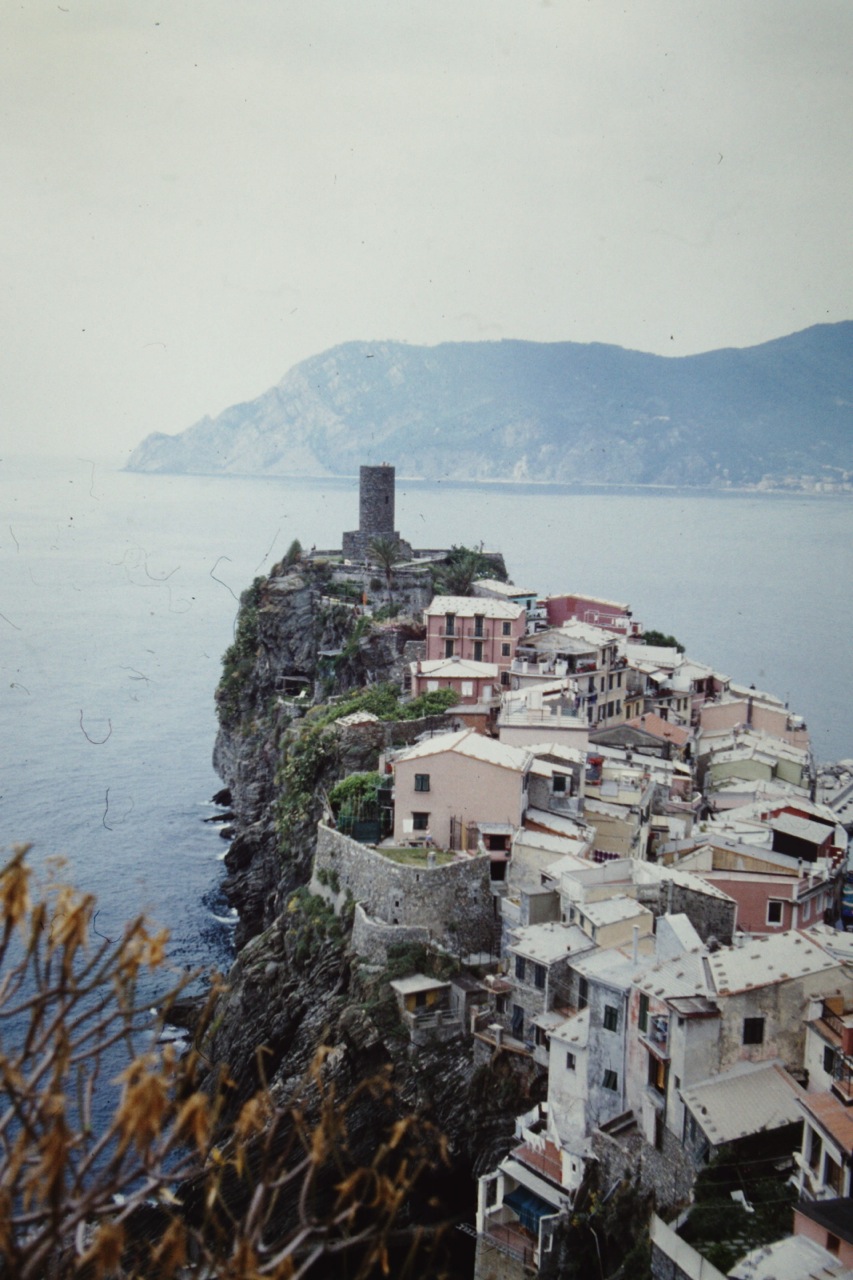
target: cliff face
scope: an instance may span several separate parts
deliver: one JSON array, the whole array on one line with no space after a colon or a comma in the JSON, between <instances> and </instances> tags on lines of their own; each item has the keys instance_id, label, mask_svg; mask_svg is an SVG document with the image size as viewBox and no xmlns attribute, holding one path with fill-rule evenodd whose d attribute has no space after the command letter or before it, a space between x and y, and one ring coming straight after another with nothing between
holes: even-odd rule
<instances>
[{"instance_id":1,"label":"cliff face","mask_svg":"<svg viewBox=\"0 0 853 1280\"><path fill-rule=\"evenodd\" d=\"M277 917L284 894L308 882L324 790L350 772L372 769L390 731L373 725L351 730L323 726L309 714L316 696L333 696L385 681L401 681L404 664L416 653L423 628L406 616L398 622L372 623L356 605L340 600L341 586L326 563L308 563L255 582L242 596L234 643L225 654L217 699L220 723L212 762L228 789L236 834L225 860L229 875L223 887L240 916L236 938L237 949ZM399 571L396 598L406 607L422 607L432 592L427 570ZM350 579L346 580L350 594L357 592Z\"/></svg>"}]
</instances>

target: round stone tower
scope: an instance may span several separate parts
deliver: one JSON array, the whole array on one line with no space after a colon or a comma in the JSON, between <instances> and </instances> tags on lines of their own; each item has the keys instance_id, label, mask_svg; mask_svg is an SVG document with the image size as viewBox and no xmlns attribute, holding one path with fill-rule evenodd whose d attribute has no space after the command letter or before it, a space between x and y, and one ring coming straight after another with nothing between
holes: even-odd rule
<instances>
[{"instance_id":1,"label":"round stone tower","mask_svg":"<svg viewBox=\"0 0 853 1280\"><path fill-rule=\"evenodd\" d=\"M395 467L388 464L377 466L360 466L359 532L369 539L380 536L394 536L395 502Z\"/></svg>"}]
</instances>

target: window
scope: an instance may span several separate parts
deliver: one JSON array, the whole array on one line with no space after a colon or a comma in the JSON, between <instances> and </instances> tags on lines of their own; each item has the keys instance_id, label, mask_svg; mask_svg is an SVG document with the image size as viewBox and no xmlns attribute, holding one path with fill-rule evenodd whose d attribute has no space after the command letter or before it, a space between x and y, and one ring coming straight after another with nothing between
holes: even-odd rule
<instances>
[{"instance_id":1,"label":"window","mask_svg":"<svg viewBox=\"0 0 853 1280\"><path fill-rule=\"evenodd\" d=\"M827 1231L826 1246L827 1251L833 1254L838 1255L840 1251L840 1238L832 1233Z\"/></svg>"},{"instance_id":2,"label":"window","mask_svg":"<svg viewBox=\"0 0 853 1280\"><path fill-rule=\"evenodd\" d=\"M546 967L539 964L534 964L534 983L535 987L541 990L544 990L546 983Z\"/></svg>"},{"instance_id":3,"label":"window","mask_svg":"<svg viewBox=\"0 0 853 1280\"><path fill-rule=\"evenodd\" d=\"M430 775L426 774L420 774L416 773L414 776L414 790L417 792L430 792Z\"/></svg>"},{"instance_id":4,"label":"window","mask_svg":"<svg viewBox=\"0 0 853 1280\"><path fill-rule=\"evenodd\" d=\"M567 789L566 785L567 781L566 775L556 774L553 777L553 793L565 793Z\"/></svg>"},{"instance_id":5,"label":"window","mask_svg":"<svg viewBox=\"0 0 853 1280\"><path fill-rule=\"evenodd\" d=\"M823 1070L831 1076L834 1071L836 1054L834 1048L830 1046L825 1046L823 1052Z\"/></svg>"},{"instance_id":6,"label":"window","mask_svg":"<svg viewBox=\"0 0 853 1280\"><path fill-rule=\"evenodd\" d=\"M812 903L810 899L803 903L802 914L803 923L811 917Z\"/></svg>"},{"instance_id":7,"label":"window","mask_svg":"<svg viewBox=\"0 0 853 1280\"><path fill-rule=\"evenodd\" d=\"M454 654L454 639L445 639L445 658L451 658Z\"/></svg>"},{"instance_id":8,"label":"window","mask_svg":"<svg viewBox=\"0 0 853 1280\"><path fill-rule=\"evenodd\" d=\"M648 1073L648 1084L657 1092L664 1095L666 1088L666 1063L661 1061L651 1054L649 1054Z\"/></svg>"},{"instance_id":9,"label":"window","mask_svg":"<svg viewBox=\"0 0 853 1280\"><path fill-rule=\"evenodd\" d=\"M483 659L483 643L481 639L474 642L473 649L473 660L480 663Z\"/></svg>"},{"instance_id":10,"label":"window","mask_svg":"<svg viewBox=\"0 0 853 1280\"><path fill-rule=\"evenodd\" d=\"M837 1162L827 1153L824 1162L824 1182L839 1198L842 1194L842 1172L841 1165Z\"/></svg>"},{"instance_id":11,"label":"window","mask_svg":"<svg viewBox=\"0 0 853 1280\"><path fill-rule=\"evenodd\" d=\"M580 977L578 987L578 1009L580 1010L586 1007L588 1003L588 980L584 977Z\"/></svg>"},{"instance_id":12,"label":"window","mask_svg":"<svg viewBox=\"0 0 853 1280\"><path fill-rule=\"evenodd\" d=\"M566 1056L566 1069L573 1071L576 1069L576 1058L574 1054L567 1051Z\"/></svg>"},{"instance_id":13,"label":"window","mask_svg":"<svg viewBox=\"0 0 853 1280\"><path fill-rule=\"evenodd\" d=\"M516 978L523 981L525 977L525 958L519 955L516 955L515 960L515 972Z\"/></svg>"},{"instance_id":14,"label":"window","mask_svg":"<svg viewBox=\"0 0 853 1280\"><path fill-rule=\"evenodd\" d=\"M765 1021L763 1017L752 1017L743 1019L743 1030L742 1043L745 1045L759 1045L763 1044L764 1038L764 1023Z\"/></svg>"},{"instance_id":15,"label":"window","mask_svg":"<svg viewBox=\"0 0 853 1280\"><path fill-rule=\"evenodd\" d=\"M484 633L483 626L484 628L484 615L474 615L474 631L473 633L475 637L483 637Z\"/></svg>"},{"instance_id":16,"label":"window","mask_svg":"<svg viewBox=\"0 0 853 1280\"><path fill-rule=\"evenodd\" d=\"M439 680L429 679L427 682L427 692L437 692L439 688Z\"/></svg>"},{"instance_id":17,"label":"window","mask_svg":"<svg viewBox=\"0 0 853 1280\"><path fill-rule=\"evenodd\" d=\"M822 1152L822 1140L819 1134L813 1129L808 1127L808 1139L807 1158L809 1166L812 1171L817 1171L819 1165Z\"/></svg>"},{"instance_id":18,"label":"window","mask_svg":"<svg viewBox=\"0 0 853 1280\"><path fill-rule=\"evenodd\" d=\"M463 697L474 697L474 686L473 681L463 681L461 684L461 692Z\"/></svg>"},{"instance_id":19,"label":"window","mask_svg":"<svg viewBox=\"0 0 853 1280\"><path fill-rule=\"evenodd\" d=\"M607 1068L604 1072L603 1081L602 1080L603 1087L614 1092L618 1090L618 1074L613 1070Z\"/></svg>"},{"instance_id":20,"label":"window","mask_svg":"<svg viewBox=\"0 0 853 1280\"><path fill-rule=\"evenodd\" d=\"M638 1027L641 1032L646 1033L648 1028L649 998L646 994L641 993L639 999Z\"/></svg>"},{"instance_id":21,"label":"window","mask_svg":"<svg viewBox=\"0 0 853 1280\"><path fill-rule=\"evenodd\" d=\"M605 1029L612 1031L618 1031L619 1019L619 1012L617 1007L605 1005L603 1023Z\"/></svg>"},{"instance_id":22,"label":"window","mask_svg":"<svg viewBox=\"0 0 853 1280\"><path fill-rule=\"evenodd\" d=\"M770 899L767 904L767 911L766 920L767 924L781 924L783 904L781 900L774 900Z\"/></svg>"},{"instance_id":23,"label":"window","mask_svg":"<svg viewBox=\"0 0 853 1280\"><path fill-rule=\"evenodd\" d=\"M418 831L426 831L429 826L429 813L417 812L412 812L412 818L413 830Z\"/></svg>"},{"instance_id":24,"label":"window","mask_svg":"<svg viewBox=\"0 0 853 1280\"><path fill-rule=\"evenodd\" d=\"M507 643L502 643L501 648L501 653L503 657L507 657L511 656L511 645Z\"/></svg>"},{"instance_id":25,"label":"window","mask_svg":"<svg viewBox=\"0 0 853 1280\"><path fill-rule=\"evenodd\" d=\"M506 621L502 622L502 633L505 637L511 635L511 623Z\"/></svg>"},{"instance_id":26,"label":"window","mask_svg":"<svg viewBox=\"0 0 853 1280\"><path fill-rule=\"evenodd\" d=\"M455 636L455 614L451 613L445 614L445 634L449 636Z\"/></svg>"}]
</instances>

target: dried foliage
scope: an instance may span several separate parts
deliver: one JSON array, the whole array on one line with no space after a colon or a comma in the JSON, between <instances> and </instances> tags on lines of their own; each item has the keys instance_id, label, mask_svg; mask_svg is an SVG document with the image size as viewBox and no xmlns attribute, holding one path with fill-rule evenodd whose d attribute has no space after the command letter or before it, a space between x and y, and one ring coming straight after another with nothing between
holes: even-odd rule
<instances>
[{"instance_id":1,"label":"dried foliage","mask_svg":"<svg viewBox=\"0 0 853 1280\"><path fill-rule=\"evenodd\" d=\"M94 899L59 885L35 891L25 848L19 848L0 873L0 1277L227 1277L241 1280L328 1275L361 1277L426 1271L422 1243L431 1231L410 1226L407 1205L420 1177L444 1159L442 1139L428 1127L387 1107L388 1122L359 1160L353 1153L366 1110L374 1115L392 1100L387 1078L371 1079L340 1100L331 1082L329 1051L319 1052L296 1105L279 1106L267 1086L245 1101L236 1116L228 1113L229 1085L196 1048L183 1055L156 1040L144 991L165 963L167 938L135 920L119 941L93 940ZM125 1046L115 1103L107 1120L99 1119L94 1106L119 1046ZM185 985L185 978L161 1001L166 1013ZM201 1024L216 1005L214 989Z\"/></svg>"}]
</instances>

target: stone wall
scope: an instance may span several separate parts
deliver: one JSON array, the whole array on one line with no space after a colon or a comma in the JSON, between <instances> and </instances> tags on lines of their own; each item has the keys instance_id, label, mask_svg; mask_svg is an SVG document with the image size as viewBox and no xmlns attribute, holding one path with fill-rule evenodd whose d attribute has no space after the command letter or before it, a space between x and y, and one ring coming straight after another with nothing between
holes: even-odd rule
<instances>
[{"instance_id":1,"label":"stone wall","mask_svg":"<svg viewBox=\"0 0 853 1280\"><path fill-rule=\"evenodd\" d=\"M722 945L730 945L733 941L737 904L733 901L726 901L711 895L702 893L670 881L665 881L662 885L663 908L669 914L685 913L704 943L713 935Z\"/></svg>"},{"instance_id":2,"label":"stone wall","mask_svg":"<svg viewBox=\"0 0 853 1280\"><path fill-rule=\"evenodd\" d=\"M336 910L340 909L348 894L363 907L366 914L388 925L424 928L430 939L457 955L491 950L494 921L488 857L476 857L434 867L399 865L371 847L363 845L320 822L318 832L312 887L316 892L324 891L320 879L332 880L338 887L333 897Z\"/></svg>"},{"instance_id":3,"label":"stone wall","mask_svg":"<svg viewBox=\"0 0 853 1280\"><path fill-rule=\"evenodd\" d=\"M661 1151L652 1146L636 1131L615 1138L599 1129L592 1132L591 1139L593 1152L600 1165L600 1185L608 1187L620 1178L634 1183L641 1194L653 1192L658 1208L664 1211L680 1208L690 1200L695 1174L695 1170L682 1146L668 1129L664 1129Z\"/></svg>"},{"instance_id":4,"label":"stone wall","mask_svg":"<svg viewBox=\"0 0 853 1280\"><path fill-rule=\"evenodd\" d=\"M355 908L351 941L352 949L370 964L383 965L387 962L389 948L399 944L411 945L420 944L427 945L430 940L430 930L424 926L392 925L368 916L359 902ZM323 885L316 890L334 902L334 897Z\"/></svg>"}]
</instances>

